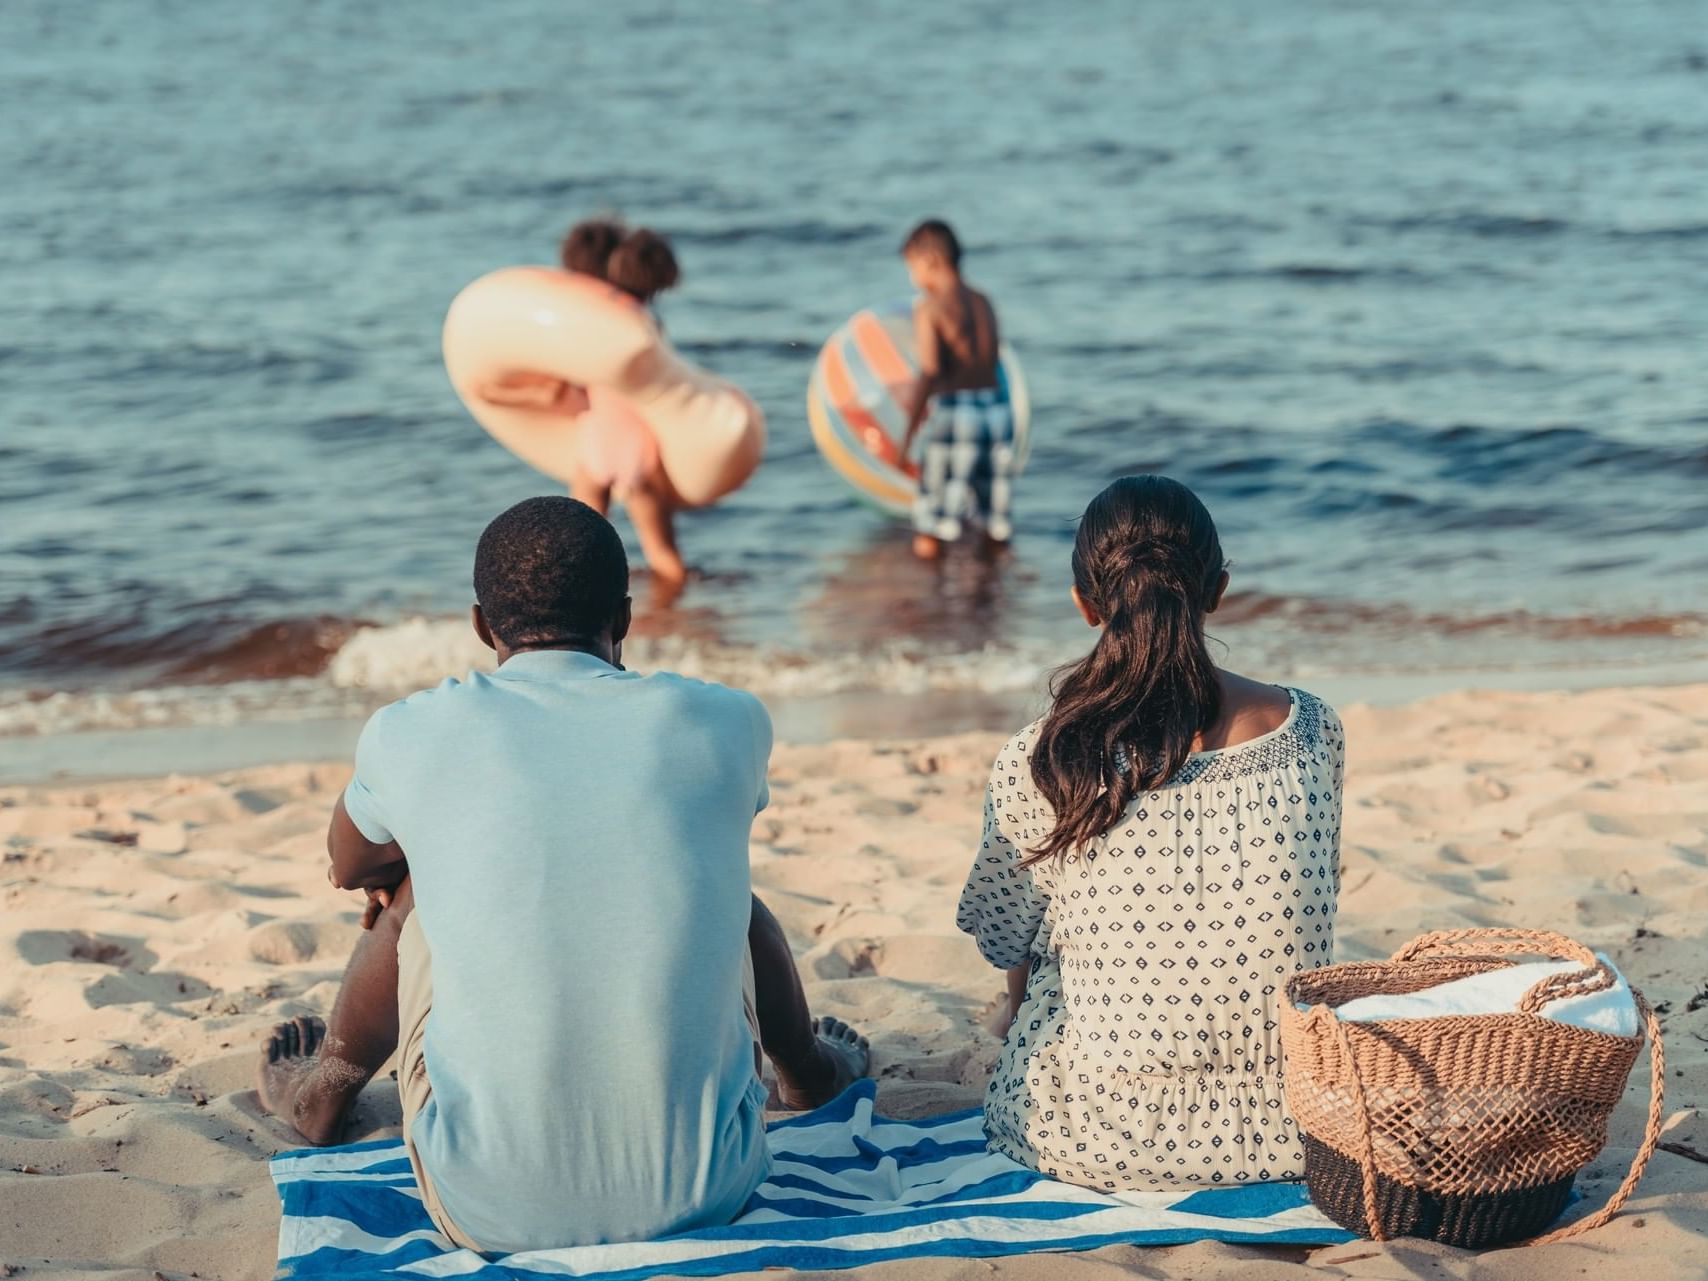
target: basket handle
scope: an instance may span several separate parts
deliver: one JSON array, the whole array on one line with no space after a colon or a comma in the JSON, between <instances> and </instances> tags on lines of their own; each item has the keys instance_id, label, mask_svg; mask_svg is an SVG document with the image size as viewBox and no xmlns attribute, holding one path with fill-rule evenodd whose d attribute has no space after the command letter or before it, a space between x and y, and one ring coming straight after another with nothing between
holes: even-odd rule
<instances>
[{"instance_id":1,"label":"basket handle","mask_svg":"<svg viewBox=\"0 0 1708 1281\"><path fill-rule=\"evenodd\" d=\"M1357 1161L1361 1172L1363 1206L1368 1239L1379 1242L1387 1239L1381 1225L1377 1191L1377 1176L1373 1134L1364 1084L1360 1076L1345 1023L1338 1018L1332 1008L1324 1004L1316 1007L1314 1015L1330 1024L1335 1042L1344 1061L1358 1127L1358 1146Z\"/></svg>"},{"instance_id":2,"label":"basket handle","mask_svg":"<svg viewBox=\"0 0 1708 1281\"><path fill-rule=\"evenodd\" d=\"M1534 1238L1523 1244L1531 1245L1552 1244L1604 1225L1616 1215L1636 1189L1659 1142L1664 1108L1665 1052L1658 1017L1641 993L1633 989L1633 995L1645 1022L1651 1059L1650 1100L1645 1134L1624 1180L1606 1204L1595 1213L1556 1231Z\"/></svg>"},{"instance_id":3,"label":"basket handle","mask_svg":"<svg viewBox=\"0 0 1708 1281\"><path fill-rule=\"evenodd\" d=\"M1536 983L1526 992L1518 1007L1520 1012L1536 1015L1553 1000L1607 990L1616 984L1616 975L1602 959L1582 944L1557 932L1506 928L1475 928L1425 933L1392 955L1392 962L1405 962L1428 956L1560 956L1577 962L1584 968L1552 975Z\"/></svg>"}]
</instances>

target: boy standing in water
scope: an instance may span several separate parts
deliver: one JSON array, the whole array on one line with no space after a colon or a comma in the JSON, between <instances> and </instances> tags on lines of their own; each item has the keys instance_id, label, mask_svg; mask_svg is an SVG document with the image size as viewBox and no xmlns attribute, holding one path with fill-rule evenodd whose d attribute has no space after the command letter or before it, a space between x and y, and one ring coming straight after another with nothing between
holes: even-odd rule
<instances>
[{"instance_id":1,"label":"boy standing in water","mask_svg":"<svg viewBox=\"0 0 1708 1281\"><path fill-rule=\"evenodd\" d=\"M925 446L914 513L914 552L923 559L937 559L945 542L958 540L968 518L981 525L990 544L1006 544L1011 537L1010 502L1015 459L1013 414L998 372L999 333L995 309L987 296L967 285L960 272L961 247L951 227L934 218L918 225L903 243L902 252L912 282L921 293L914 309L915 342L920 371L902 449L905 458L924 427Z\"/></svg>"}]
</instances>

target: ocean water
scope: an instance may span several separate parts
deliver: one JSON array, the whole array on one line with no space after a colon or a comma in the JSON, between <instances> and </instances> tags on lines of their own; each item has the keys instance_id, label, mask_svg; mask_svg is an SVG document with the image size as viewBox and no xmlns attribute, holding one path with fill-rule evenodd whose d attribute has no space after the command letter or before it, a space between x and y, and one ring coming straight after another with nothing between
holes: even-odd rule
<instances>
[{"instance_id":1,"label":"ocean water","mask_svg":"<svg viewBox=\"0 0 1708 1281\"><path fill-rule=\"evenodd\" d=\"M637 657L790 695L1023 689L1086 642L1065 601L1074 516L1110 477L1160 469L1197 487L1221 524L1237 592L1214 627L1234 664L1260 674L1500 672L1708 661L1708 32L1698 0L1272 4L1099 0L1068 6L783 3L345 6L302 0L236 7L163 0L9 0L0 10L0 734L239 716L347 714L467 662L468 560L482 523L513 500L550 488L465 417L440 368L438 325L458 288L495 266L548 259L572 219L612 209L671 234L686 272L662 313L680 347L753 393L771 423L767 462L744 491L683 523L685 549L703 575L673 610L647 614ZM1035 453L1017 495L1017 552L1007 563L914 564L903 531L863 509L816 455L804 416L804 390L818 344L854 309L906 293L896 243L926 214L951 218L969 245L968 274L993 295L1033 383Z\"/></svg>"}]
</instances>

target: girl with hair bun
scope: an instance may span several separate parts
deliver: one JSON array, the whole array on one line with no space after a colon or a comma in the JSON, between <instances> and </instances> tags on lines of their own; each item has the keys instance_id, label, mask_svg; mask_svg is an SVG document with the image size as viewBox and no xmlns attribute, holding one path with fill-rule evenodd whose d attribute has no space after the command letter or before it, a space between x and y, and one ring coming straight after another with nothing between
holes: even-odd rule
<instances>
[{"instance_id":1,"label":"girl with hair bun","mask_svg":"<svg viewBox=\"0 0 1708 1281\"><path fill-rule=\"evenodd\" d=\"M613 218L595 218L581 221L573 226L565 236L560 247L560 260L565 270L606 280L608 262L628 232L621 221Z\"/></svg>"},{"instance_id":2,"label":"girl with hair bun","mask_svg":"<svg viewBox=\"0 0 1708 1281\"><path fill-rule=\"evenodd\" d=\"M605 279L643 304L650 305L657 295L677 285L681 277L679 264L667 239L648 228L639 228L626 234L612 249L606 261Z\"/></svg>"},{"instance_id":3,"label":"girl with hair bun","mask_svg":"<svg viewBox=\"0 0 1708 1281\"><path fill-rule=\"evenodd\" d=\"M1006 1040L985 1100L990 1147L1063 1182L1107 1190L1297 1179L1304 1169L1301 1141L1283 1102L1277 1006L1288 976L1332 961L1345 737L1333 709L1311 694L1238 676L1215 665L1204 626L1222 600L1230 578L1215 523L1191 489L1163 476L1117 479L1092 501L1080 523L1072 557L1072 600L1098 637L1088 655L1057 674L1049 713L1014 737L997 757L987 792L984 838L960 901L957 920L992 964L1009 972Z\"/></svg>"},{"instance_id":4,"label":"girl with hair bun","mask_svg":"<svg viewBox=\"0 0 1708 1281\"><path fill-rule=\"evenodd\" d=\"M519 375L481 389L482 398L497 405L537 409L575 419L581 440L577 471L571 482L571 495L607 515L615 498L627 510L663 603L673 599L686 582L687 570L680 553L675 532L675 514L686 506L663 468L658 443L644 421L615 391L540 376ZM629 229L619 218L599 217L577 222L561 241L559 255L564 270L606 282L645 306L680 281L681 271L667 238L648 228Z\"/></svg>"},{"instance_id":5,"label":"girl with hair bun","mask_svg":"<svg viewBox=\"0 0 1708 1281\"><path fill-rule=\"evenodd\" d=\"M658 295L680 283L681 269L667 238L646 227L630 230L620 219L594 217L575 224L566 235L560 246L560 260L565 270L595 277L616 287L645 305L650 305Z\"/></svg>"}]
</instances>

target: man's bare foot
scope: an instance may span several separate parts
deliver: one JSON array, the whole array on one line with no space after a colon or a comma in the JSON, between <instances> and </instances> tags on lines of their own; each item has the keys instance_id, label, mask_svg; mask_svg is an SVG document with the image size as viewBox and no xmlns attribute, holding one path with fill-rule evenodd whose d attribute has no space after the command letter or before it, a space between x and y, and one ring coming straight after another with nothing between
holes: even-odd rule
<instances>
[{"instance_id":1,"label":"man's bare foot","mask_svg":"<svg viewBox=\"0 0 1708 1281\"><path fill-rule=\"evenodd\" d=\"M915 556L923 560L934 561L942 557L943 545L939 539L927 534L917 534L913 541L913 549Z\"/></svg>"},{"instance_id":2,"label":"man's bare foot","mask_svg":"<svg viewBox=\"0 0 1708 1281\"><path fill-rule=\"evenodd\" d=\"M327 1032L324 1021L314 1016L300 1016L292 1021L276 1024L260 1044L257 1088L263 1107L293 1127L312 1146L325 1146L338 1141L347 1112L370 1076L355 1064L321 1053Z\"/></svg>"},{"instance_id":3,"label":"man's bare foot","mask_svg":"<svg viewBox=\"0 0 1708 1281\"><path fill-rule=\"evenodd\" d=\"M809 1110L829 1102L855 1081L867 1075L870 1064L869 1042L852 1027L833 1017L825 1016L813 1021L818 1061L806 1072L786 1074L778 1064L778 1099L784 1109L795 1111Z\"/></svg>"}]
</instances>

